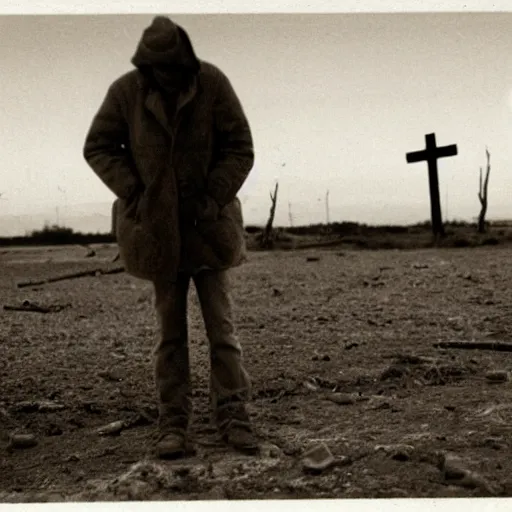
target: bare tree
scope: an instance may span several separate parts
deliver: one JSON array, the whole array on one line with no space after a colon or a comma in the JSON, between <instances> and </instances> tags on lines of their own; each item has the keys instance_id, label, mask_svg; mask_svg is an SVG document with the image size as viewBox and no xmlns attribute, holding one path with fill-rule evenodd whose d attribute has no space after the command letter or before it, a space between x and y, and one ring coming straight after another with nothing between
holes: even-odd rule
<instances>
[{"instance_id":1,"label":"bare tree","mask_svg":"<svg viewBox=\"0 0 512 512\"><path fill-rule=\"evenodd\" d=\"M260 240L260 247L265 249L269 249L273 247L274 239L274 235L273 224L277 200L278 186L278 182L276 182L274 193L270 192L271 204L270 213L268 221Z\"/></svg>"},{"instance_id":2,"label":"bare tree","mask_svg":"<svg viewBox=\"0 0 512 512\"><path fill-rule=\"evenodd\" d=\"M292 213L291 202L288 202L288 211L290 227L293 227L293 217Z\"/></svg>"},{"instance_id":3,"label":"bare tree","mask_svg":"<svg viewBox=\"0 0 512 512\"><path fill-rule=\"evenodd\" d=\"M480 201L481 205L481 210L478 219L478 233L485 233L486 229L485 216L487 212L488 204L488 185L490 170L490 153L486 147L486 154L487 162L485 178L483 178L483 171L481 166L480 169L480 173L479 188L478 197Z\"/></svg>"},{"instance_id":4,"label":"bare tree","mask_svg":"<svg viewBox=\"0 0 512 512\"><path fill-rule=\"evenodd\" d=\"M330 218L329 199L329 190L327 190L325 198L326 216L326 222L328 226L330 223Z\"/></svg>"}]
</instances>

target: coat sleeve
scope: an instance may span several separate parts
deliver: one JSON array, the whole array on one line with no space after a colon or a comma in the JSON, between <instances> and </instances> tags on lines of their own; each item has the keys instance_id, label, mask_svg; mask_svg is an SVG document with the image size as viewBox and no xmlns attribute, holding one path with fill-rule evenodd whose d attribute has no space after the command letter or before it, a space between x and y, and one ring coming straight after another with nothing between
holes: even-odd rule
<instances>
[{"instance_id":1,"label":"coat sleeve","mask_svg":"<svg viewBox=\"0 0 512 512\"><path fill-rule=\"evenodd\" d=\"M212 168L209 173L207 184L207 193L222 207L234 199L245 181L254 164L254 155L253 142L250 127L240 102L229 80L221 71L213 107L214 125L215 157Z\"/></svg>"},{"instance_id":2,"label":"coat sleeve","mask_svg":"<svg viewBox=\"0 0 512 512\"><path fill-rule=\"evenodd\" d=\"M109 88L105 98L94 118L91 126L87 135L83 151L84 158L92 169L108 188L119 198L130 198L141 185L129 153L129 138L128 125L122 110L118 91L114 83Z\"/></svg>"}]
</instances>

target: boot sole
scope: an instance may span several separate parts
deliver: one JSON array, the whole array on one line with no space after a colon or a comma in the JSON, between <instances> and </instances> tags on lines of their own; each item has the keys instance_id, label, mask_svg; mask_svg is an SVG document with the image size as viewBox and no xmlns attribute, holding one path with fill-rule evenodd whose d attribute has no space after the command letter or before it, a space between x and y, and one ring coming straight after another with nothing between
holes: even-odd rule
<instances>
[{"instance_id":1,"label":"boot sole","mask_svg":"<svg viewBox=\"0 0 512 512\"><path fill-rule=\"evenodd\" d=\"M225 444L242 453L252 455L259 453L260 449L259 444L241 445L231 442L230 442L228 434L222 437Z\"/></svg>"},{"instance_id":2,"label":"boot sole","mask_svg":"<svg viewBox=\"0 0 512 512\"><path fill-rule=\"evenodd\" d=\"M183 448L183 450L178 450L170 452L170 451L161 450L158 451L157 455L159 459L168 460L174 460L178 459L183 458L186 456L186 452Z\"/></svg>"}]
</instances>

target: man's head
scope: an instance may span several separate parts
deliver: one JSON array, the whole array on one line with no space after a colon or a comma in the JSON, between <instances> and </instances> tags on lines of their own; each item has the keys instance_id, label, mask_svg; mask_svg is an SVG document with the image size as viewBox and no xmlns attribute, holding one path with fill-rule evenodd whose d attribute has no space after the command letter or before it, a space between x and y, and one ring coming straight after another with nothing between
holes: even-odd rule
<instances>
[{"instance_id":1,"label":"man's head","mask_svg":"<svg viewBox=\"0 0 512 512\"><path fill-rule=\"evenodd\" d=\"M184 30L167 17L157 16L153 20L150 26L145 29L142 36L132 61L134 65L153 78L158 85L166 90L182 89L199 70L200 64L195 54L189 38Z\"/></svg>"}]
</instances>

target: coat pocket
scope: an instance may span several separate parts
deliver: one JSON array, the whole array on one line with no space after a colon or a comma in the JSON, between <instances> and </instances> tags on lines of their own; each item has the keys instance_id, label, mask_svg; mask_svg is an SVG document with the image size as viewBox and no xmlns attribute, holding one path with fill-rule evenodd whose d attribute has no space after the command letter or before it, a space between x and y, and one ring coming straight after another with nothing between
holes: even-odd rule
<instances>
[{"instance_id":1,"label":"coat pocket","mask_svg":"<svg viewBox=\"0 0 512 512\"><path fill-rule=\"evenodd\" d=\"M161 245L152 231L152 226L142 213L146 197L142 195L130 201L118 199L117 209L116 234L120 255L124 263L126 271L137 278L151 280L162 271L164 262Z\"/></svg>"},{"instance_id":2,"label":"coat pocket","mask_svg":"<svg viewBox=\"0 0 512 512\"><path fill-rule=\"evenodd\" d=\"M238 265L246 259L246 248L242 213L240 201L236 199L220 210L218 219L214 221L200 221L194 226L189 227L183 235L184 264L195 268L206 267L214 269L227 268Z\"/></svg>"}]
</instances>

